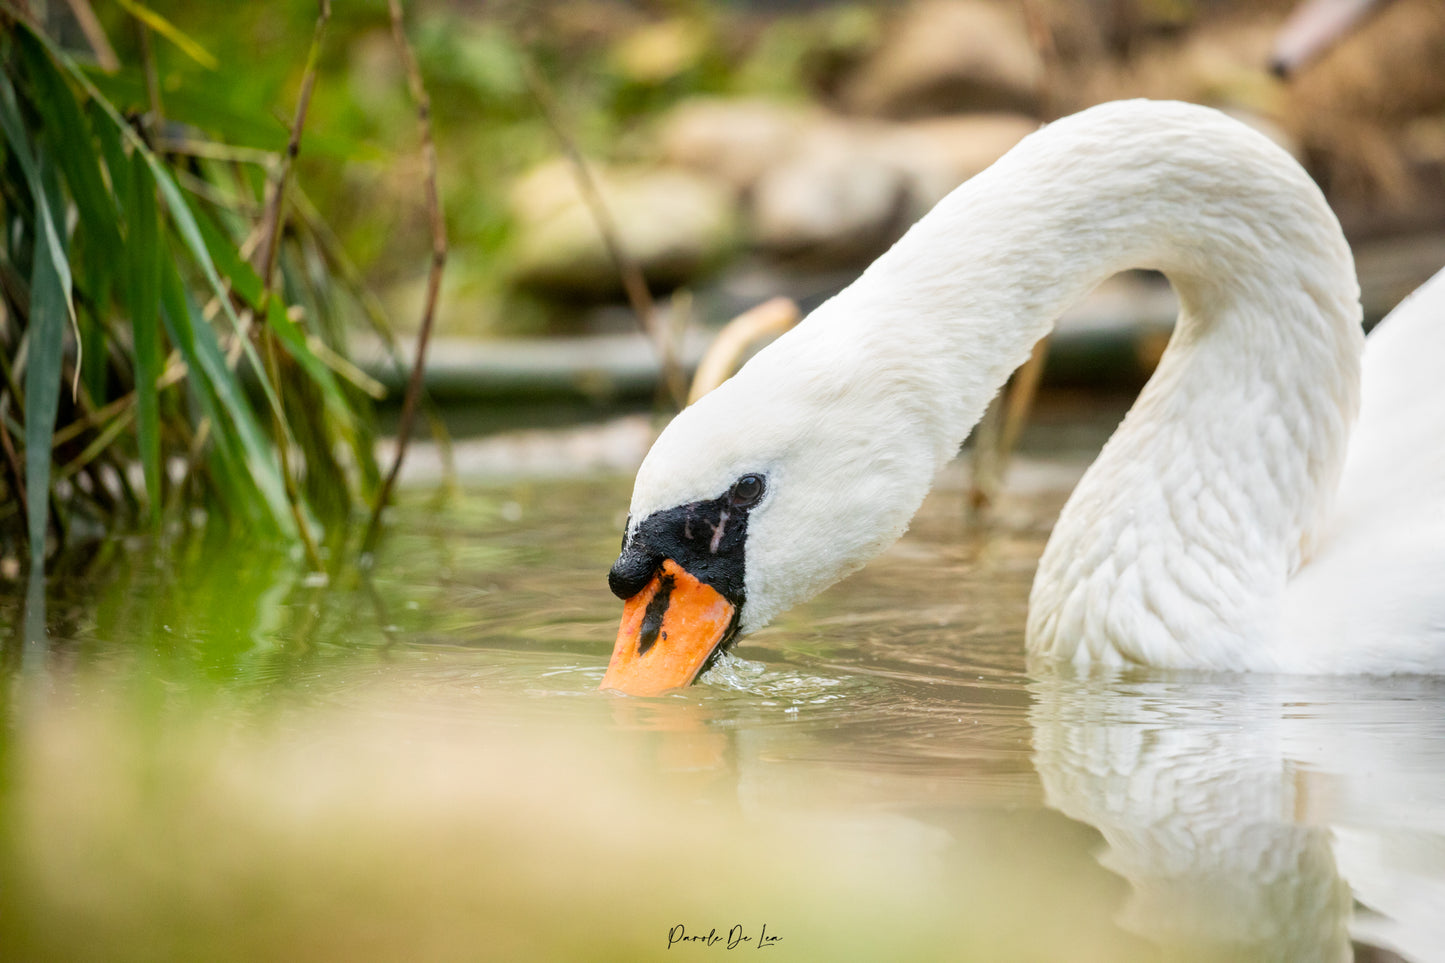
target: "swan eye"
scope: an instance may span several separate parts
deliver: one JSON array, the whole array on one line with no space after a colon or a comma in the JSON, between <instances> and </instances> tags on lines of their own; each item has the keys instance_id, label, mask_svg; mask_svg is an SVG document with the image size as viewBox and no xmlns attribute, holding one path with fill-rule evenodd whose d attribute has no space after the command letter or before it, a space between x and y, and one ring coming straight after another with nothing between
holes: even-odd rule
<instances>
[{"instance_id":1,"label":"swan eye","mask_svg":"<svg viewBox=\"0 0 1445 963\"><path fill-rule=\"evenodd\" d=\"M729 494L729 503L731 507L742 508L749 507L757 503L763 495L764 489L764 482L762 476L755 474L746 474L738 479L731 488Z\"/></svg>"}]
</instances>

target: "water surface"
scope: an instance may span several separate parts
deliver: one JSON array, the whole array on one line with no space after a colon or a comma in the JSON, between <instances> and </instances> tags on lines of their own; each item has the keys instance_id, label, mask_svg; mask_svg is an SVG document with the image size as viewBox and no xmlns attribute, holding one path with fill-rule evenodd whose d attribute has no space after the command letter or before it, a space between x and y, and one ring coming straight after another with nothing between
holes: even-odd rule
<instances>
[{"instance_id":1,"label":"water surface","mask_svg":"<svg viewBox=\"0 0 1445 963\"><path fill-rule=\"evenodd\" d=\"M1419 679L1313 679L1132 673L1081 676L1025 664L1021 634L1032 570L1062 496L1046 490L1010 502L993 528L970 527L954 488L932 495L909 537L860 574L738 645L734 656L690 691L652 700L597 694L621 606L604 587L625 514L627 480L613 478L409 495L369 577L348 568L323 583L275 551L194 540L160 551L144 539L107 546L53 578L43 640L27 629L20 585L0 608L7 639L0 849L0 956L21 959L700 959L757 949L776 959L1181 960L1445 960L1445 684Z\"/></svg>"}]
</instances>

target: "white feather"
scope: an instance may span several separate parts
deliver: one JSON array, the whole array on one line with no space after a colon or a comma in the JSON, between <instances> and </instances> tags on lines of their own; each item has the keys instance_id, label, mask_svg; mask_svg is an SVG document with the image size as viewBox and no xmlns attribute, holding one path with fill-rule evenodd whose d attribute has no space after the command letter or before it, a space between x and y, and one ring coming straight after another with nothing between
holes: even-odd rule
<instances>
[{"instance_id":1,"label":"white feather","mask_svg":"<svg viewBox=\"0 0 1445 963\"><path fill-rule=\"evenodd\" d=\"M1360 401L1362 334L1353 261L1334 214L1298 163L1263 136L1213 110L1185 104L1132 101L1098 106L1044 128L943 201L854 283L669 424L640 469L631 508L635 521L671 506L719 496L743 472L763 472L769 489L749 521L742 630L747 633L858 568L902 534L943 463L950 459L997 389L1064 309L1119 270L1146 266L1166 273L1181 299L1180 321L1157 372L1067 504L1040 563L1027 622L1029 650L1057 659L1181 667L1329 672L1445 671L1445 383L1433 374L1445 360L1445 282L1438 278L1384 325L1367 352L1363 414L1356 442L1346 450Z\"/></svg>"}]
</instances>

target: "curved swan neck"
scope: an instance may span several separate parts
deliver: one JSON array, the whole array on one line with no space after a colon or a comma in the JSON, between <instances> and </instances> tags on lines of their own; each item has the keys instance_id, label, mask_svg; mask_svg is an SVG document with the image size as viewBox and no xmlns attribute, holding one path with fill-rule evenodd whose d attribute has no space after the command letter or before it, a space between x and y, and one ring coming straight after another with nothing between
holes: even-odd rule
<instances>
[{"instance_id":1,"label":"curved swan neck","mask_svg":"<svg viewBox=\"0 0 1445 963\"><path fill-rule=\"evenodd\" d=\"M1130 268L1157 268L1171 279L1181 300L1180 321L1159 369L1066 508L1040 566L1030 613L1030 648L1058 657L1145 661L1155 664L1269 667L1269 658L1243 641L1268 633L1267 615L1330 503L1357 405L1362 334L1353 261L1337 222L1315 185L1286 153L1251 129L1205 108L1133 102L1098 107L1046 127L947 198L841 296L840 316L869 319L854 332L885 369L908 356L937 411L913 429L929 434L939 464L952 454L998 388L1064 310L1111 274Z\"/></svg>"},{"instance_id":2,"label":"curved swan neck","mask_svg":"<svg viewBox=\"0 0 1445 963\"><path fill-rule=\"evenodd\" d=\"M1298 164L1265 137L1214 111L1185 104L1138 102L1105 104L1050 125L1027 138L999 162L952 193L840 296L837 313L867 320L861 336L886 357L900 350L915 352L915 363L952 366L955 385L980 387L965 400L973 415L951 426L960 442L995 392L1064 311L1112 274L1134 268L1158 269L1171 279L1187 307L1181 334L1193 338L1236 315L1241 337L1263 349L1285 343L1320 344L1339 361L1348 361L1356 378L1360 340L1358 294L1349 247L1323 197Z\"/></svg>"}]
</instances>

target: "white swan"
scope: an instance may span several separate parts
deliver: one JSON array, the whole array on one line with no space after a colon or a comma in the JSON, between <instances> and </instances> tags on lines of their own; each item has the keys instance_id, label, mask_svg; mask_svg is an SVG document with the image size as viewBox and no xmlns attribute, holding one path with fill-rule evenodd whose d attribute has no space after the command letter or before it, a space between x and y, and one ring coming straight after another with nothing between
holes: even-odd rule
<instances>
[{"instance_id":1,"label":"white swan","mask_svg":"<svg viewBox=\"0 0 1445 963\"><path fill-rule=\"evenodd\" d=\"M856 281L667 426L638 471L623 548L609 580L627 606L604 687L642 694L688 684L719 648L854 571L902 534L940 467L952 457L992 396L1063 310L1111 274L1130 268L1156 268L1170 277L1181 304L1178 326L1156 373L1066 505L1038 567L1026 630L1029 651L1058 660L1187 668L1335 673L1445 672L1445 271L1395 311L1364 349L1357 286L1349 246L1319 190L1287 153L1250 128L1210 109L1180 103L1129 101L1095 107L1041 129L940 203Z\"/></svg>"}]
</instances>

